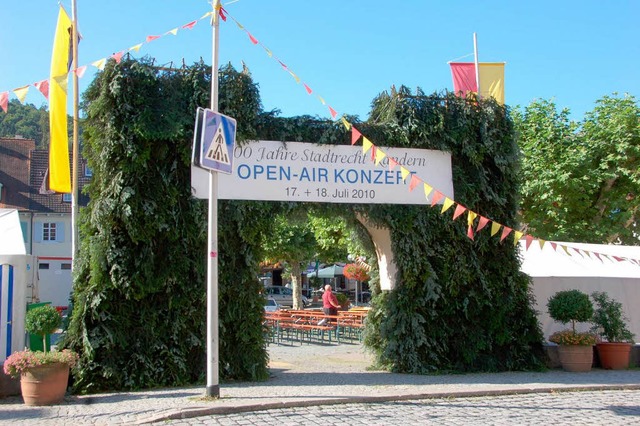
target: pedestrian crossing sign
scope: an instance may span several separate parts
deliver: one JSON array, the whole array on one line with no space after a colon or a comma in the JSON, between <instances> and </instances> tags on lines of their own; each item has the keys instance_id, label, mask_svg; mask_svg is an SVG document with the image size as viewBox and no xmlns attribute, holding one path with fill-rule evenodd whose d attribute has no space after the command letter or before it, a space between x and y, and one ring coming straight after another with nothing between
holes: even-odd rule
<instances>
[{"instance_id":1,"label":"pedestrian crossing sign","mask_svg":"<svg viewBox=\"0 0 640 426\"><path fill-rule=\"evenodd\" d=\"M199 109L198 113L201 114L201 135L199 157L197 162L200 167L228 174L232 174L233 158L233 153L235 145L236 129L236 120L232 118L208 109ZM196 122L198 127L198 119Z\"/></svg>"}]
</instances>

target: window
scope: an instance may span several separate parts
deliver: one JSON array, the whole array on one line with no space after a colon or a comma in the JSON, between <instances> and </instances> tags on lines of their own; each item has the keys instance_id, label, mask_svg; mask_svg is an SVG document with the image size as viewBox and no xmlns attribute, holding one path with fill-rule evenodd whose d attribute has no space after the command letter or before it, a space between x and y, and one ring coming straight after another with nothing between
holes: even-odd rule
<instances>
[{"instance_id":1,"label":"window","mask_svg":"<svg viewBox=\"0 0 640 426\"><path fill-rule=\"evenodd\" d=\"M62 263L61 266L61 270L71 270L71 263Z\"/></svg>"},{"instance_id":2,"label":"window","mask_svg":"<svg viewBox=\"0 0 640 426\"><path fill-rule=\"evenodd\" d=\"M84 168L84 173L85 177L92 177L92 172L91 168L87 165L85 165Z\"/></svg>"},{"instance_id":3,"label":"window","mask_svg":"<svg viewBox=\"0 0 640 426\"><path fill-rule=\"evenodd\" d=\"M43 241L56 241L56 223L43 223Z\"/></svg>"},{"instance_id":4,"label":"window","mask_svg":"<svg viewBox=\"0 0 640 426\"><path fill-rule=\"evenodd\" d=\"M63 194L62 195L62 201L70 203L72 200L71 194L69 193L65 193Z\"/></svg>"},{"instance_id":5,"label":"window","mask_svg":"<svg viewBox=\"0 0 640 426\"><path fill-rule=\"evenodd\" d=\"M44 270L48 270L50 265L48 264L50 263L40 263L39 265L39 269Z\"/></svg>"}]
</instances>

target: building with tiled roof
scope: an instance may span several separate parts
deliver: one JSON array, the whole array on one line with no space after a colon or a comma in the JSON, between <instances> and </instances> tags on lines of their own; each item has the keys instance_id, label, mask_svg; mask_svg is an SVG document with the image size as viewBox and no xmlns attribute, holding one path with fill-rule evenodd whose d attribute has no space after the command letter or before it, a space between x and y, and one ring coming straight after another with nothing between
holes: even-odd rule
<instances>
[{"instance_id":1,"label":"building with tiled roof","mask_svg":"<svg viewBox=\"0 0 640 426\"><path fill-rule=\"evenodd\" d=\"M18 209L21 227L27 253L37 257L39 281L39 299L44 302L48 301L58 306L67 306L72 286L71 269L72 261L71 195L48 191L45 184L48 171L48 150L35 150L35 141L17 137L9 139L0 138L0 208ZM88 204L88 197L81 192L83 187L89 182L91 174L84 160L80 159L78 180L79 192L78 204L81 208Z\"/></svg>"}]
</instances>

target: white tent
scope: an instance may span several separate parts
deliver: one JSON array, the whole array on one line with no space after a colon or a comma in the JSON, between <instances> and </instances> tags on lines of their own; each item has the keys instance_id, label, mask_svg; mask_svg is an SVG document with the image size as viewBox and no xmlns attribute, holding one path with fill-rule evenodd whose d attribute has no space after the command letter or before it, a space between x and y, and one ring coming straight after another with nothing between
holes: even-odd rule
<instances>
[{"instance_id":1,"label":"white tent","mask_svg":"<svg viewBox=\"0 0 640 426\"><path fill-rule=\"evenodd\" d=\"M521 240L520 247L522 262L521 271L532 277L534 294L536 301L535 308L545 339L554 332L571 326L558 323L549 317L546 306L549 299L558 291L576 289L590 295L594 291L605 291L610 297L622 303L624 312L628 319L629 330L636 335L636 340L640 340L640 312L637 308L640 302L640 265L624 260L618 261L614 257L640 260L640 246L606 245L558 242L555 251L550 241L546 243L542 249L535 240L526 251L525 243ZM579 325L581 331L587 331L592 324L583 323ZM566 251L560 246L567 246ZM609 258L601 255L609 255Z\"/></svg>"},{"instance_id":2,"label":"white tent","mask_svg":"<svg viewBox=\"0 0 640 426\"><path fill-rule=\"evenodd\" d=\"M22 231L20 224L19 215L17 209L0 209L0 254L7 254L25 255L26 251Z\"/></svg>"},{"instance_id":3,"label":"white tent","mask_svg":"<svg viewBox=\"0 0 640 426\"><path fill-rule=\"evenodd\" d=\"M338 275L343 275L343 267L336 265L331 265L331 266L319 269L317 274L318 278L333 278ZM317 276L315 271L307 274L308 277L313 277Z\"/></svg>"}]
</instances>

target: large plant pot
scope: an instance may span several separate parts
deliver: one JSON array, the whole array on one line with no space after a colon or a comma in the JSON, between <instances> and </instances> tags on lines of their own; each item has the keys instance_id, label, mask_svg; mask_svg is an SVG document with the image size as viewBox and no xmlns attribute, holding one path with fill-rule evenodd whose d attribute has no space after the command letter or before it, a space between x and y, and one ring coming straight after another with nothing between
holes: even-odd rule
<instances>
[{"instance_id":1,"label":"large plant pot","mask_svg":"<svg viewBox=\"0 0 640 426\"><path fill-rule=\"evenodd\" d=\"M602 368L616 370L628 368L630 361L631 343L598 343L596 346L600 362Z\"/></svg>"},{"instance_id":2,"label":"large plant pot","mask_svg":"<svg viewBox=\"0 0 640 426\"><path fill-rule=\"evenodd\" d=\"M22 396L25 404L32 406L50 405L58 403L62 401L66 392L69 373L69 366L65 363L54 363L31 368L29 371L22 374L20 382Z\"/></svg>"},{"instance_id":3,"label":"large plant pot","mask_svg":"<svg viewBox=\"0 0 640 426\"><path fill-rule=\"evenodd\" d=\"M591 370L593 361L593 346L577 345L560 345L558 348L558 356L563 369L570 372L587 372Z\"/></svg>"}]
</instances>

